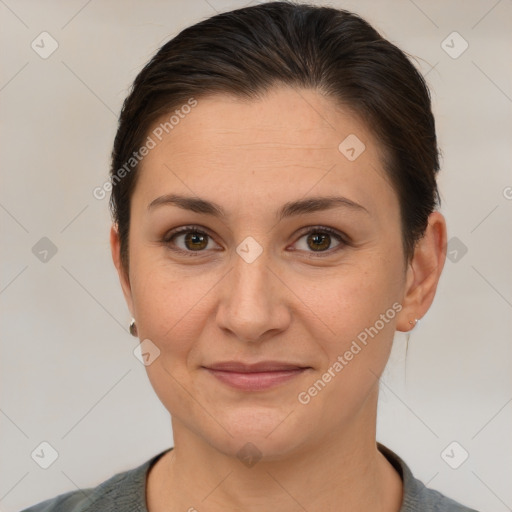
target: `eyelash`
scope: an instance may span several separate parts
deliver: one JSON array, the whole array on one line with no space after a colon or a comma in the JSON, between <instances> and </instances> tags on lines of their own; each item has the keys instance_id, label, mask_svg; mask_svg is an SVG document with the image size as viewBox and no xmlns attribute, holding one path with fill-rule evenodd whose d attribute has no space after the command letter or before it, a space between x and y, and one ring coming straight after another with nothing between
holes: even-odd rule
<instances>
[{"instance_id":1,"label":"eyelash","mask_svg":"<svg viewBox=\"0 0 512 512\"><path fill-rule=\"evenodd\" d=\"M330 256L331 255L344 247L349 245L347 238L337 231L331 228L322 226L314 226L309 228L309 230L301 233L298 239L299 240L305 236L314 233L327 234L335 238L341 245L327 251L311 252L310 258L314 258ZM166 234L162 241L170 250L192 257L198 257L206 250L196 251L187 251L170 246L173 239L182 234L191 233L202 235L205 235L211 239L212 237L205 231L198 226L190 225L179 228Z\"/></svg>"}]
</instances>

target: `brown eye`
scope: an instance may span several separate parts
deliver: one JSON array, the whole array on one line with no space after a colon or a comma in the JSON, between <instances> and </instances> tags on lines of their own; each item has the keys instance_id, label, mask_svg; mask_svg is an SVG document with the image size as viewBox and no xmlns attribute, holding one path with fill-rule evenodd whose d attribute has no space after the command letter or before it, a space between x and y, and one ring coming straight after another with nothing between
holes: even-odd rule
<instances>
[{"instance_id":1,"label":"brown eye","mask_svg":"<svg viewBox=\"0 0 512 512\"><path fill-rule=\"evenodd\" d=\"M296 242L299 246L298 249L305 252L314 253L318 253L318 256L323 256L323 252L327 256L348 245L343 235L330 228L324 227L320 227L316 228L310 229L301 236L299 240L305 239L305 243ZM331 250L332 242L334 238L338 244Z\"/></svg>"},{"instance_id":2,"label":"brown eye","mask_svg":"<svg viewBox=\"0 0 512 512\"><path fill-rule=\"evenodd\" d=\"M330 239L330 235L322 233L316 233L307 237L308 242L308 246L313 249L325 250L329 248L331 244Z\"/></svg>"},{"instance_id":3,"label":"brown eye","mask_svg":"<svg viewBox=\"0 0 512 512\"><path fill-rule=\"evenodd\" d=\"M184 243L187 249L196 250L204 249L207 245L207 239L208 235L203 234L196 232L188 232L185 236Z\"/></svg>"},{"instance_id":4,"label":"brown eye","mask_svg":"<svg viewBox=\"0 0 512 512\"><path fill-rule=\"evenodd\" d=\"M171 232L161 241L170 249L176 252L189 256L198 256L205 252L209 247L209 242L213 242L212 237L207 233L193 226L187 226ZM305 239L305 243L302 241L302 247L298 247L298 250L308 253L312 256L326 256L330 255L348 244L343 235L330 228L324 227L311 228L302 235L299 240ZM333 238L338 244L331 250Z\"/></svg>"},{"instance_id":5,"label":"brown eye","mask_svg":"<svg viewBox=\"0 0 512 512\"><path fill-rule=\"evenodd\" d=\"M188 256L194 256L199 255L207 249L209 244L212 240L210 236L207 233L192 226L187 226L171 232L165 236L162 242L172 250L179 253L182 253Z\"/></svg>"}]
</instances>

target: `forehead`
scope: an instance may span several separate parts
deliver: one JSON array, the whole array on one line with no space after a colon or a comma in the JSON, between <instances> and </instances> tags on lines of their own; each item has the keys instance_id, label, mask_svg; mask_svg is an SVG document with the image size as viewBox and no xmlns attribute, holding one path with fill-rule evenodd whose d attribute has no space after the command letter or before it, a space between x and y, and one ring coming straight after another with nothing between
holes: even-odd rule
<instances>
[{"instance_id":1,"label":"forehead","mask_svg":"<svg viewBox=\"0 0 512 512\"><path fill-rule=\"evenodd\" d=\"M197 99L197 106L179 119L174 115L175 125L171 127L165 124L171 116L165 115L156 122L151 130L161 130L163 138L161 146L172 143L175 155L179 155L180 150L190 150L192 146L198 151L212 152L217 150L220 154L223 148L243 144L243 151L250 154L272 150L285 153L291 151L311 150L324 151L329 148L336 158L340 156L338 146L347 136L354 135L366 142L366 147L371 150L375 144L365 124L347 108L337 105L333 99L324 96L315 90L281 87L272 89L259 99L247 99L225 94L217 94Z\"/></svg>"},{"instance_id":2,"label":"forehead","mask_svg":"<svg viewBox=\"0 0 512 512\"><path fill-rule=\"evenodd\" d=\"M387 193L393 195L381 163L380 150L371 132L356 115L316 91L284 87L273 89L260 99L248 100L224 94L218 94L197 99L197 105L190 109L179 110L170 123L172 112L159 119L151 128L148 135L156 143L140 164L138 185L147 199L170 191L164 189L176 186L193 194L218 196L226 188L235 188L244 196L246 201L268 199L273 195L305 195L314 188L315 193L330 191L335 187L348 191L360 200L376 193L377 189L388 188Z\"/></svg>"}]
</instances>

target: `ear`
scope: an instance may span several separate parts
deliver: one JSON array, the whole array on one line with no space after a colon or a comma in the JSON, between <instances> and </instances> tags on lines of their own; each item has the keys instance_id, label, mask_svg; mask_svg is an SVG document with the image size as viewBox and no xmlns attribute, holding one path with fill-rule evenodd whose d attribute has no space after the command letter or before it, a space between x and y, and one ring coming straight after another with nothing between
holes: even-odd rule
<instances>
[{"instance_id":1,"label":"ear","mask_svg":"<svg viewBox=\"0 0 512 512\"><path fill-rule=\"evenodd\" d=\"M122 264L121 261L120 242L118 230L116 225L112 225L110 232L110 243L112 256L114 264L117 270L120 282L124 296L131 314L133 315L133 304L129 277Z\"/></svg>"},{"instance_id":2,"label":"ear","mask_svg":"<svg viewBox=\"0 0 512 512\"><path fill-rule=\"evenodd\" d=\"M402 302L402 309L397 317L396 329L405 333L415 327L415 319L421 319L426 313L432 304L446 257L447 236L446 231L446 223L442 214L436 211L430 214L426 231L423 238L418 241L412 258L408 265L404 295Z\"/></svg>"}]
</instances>

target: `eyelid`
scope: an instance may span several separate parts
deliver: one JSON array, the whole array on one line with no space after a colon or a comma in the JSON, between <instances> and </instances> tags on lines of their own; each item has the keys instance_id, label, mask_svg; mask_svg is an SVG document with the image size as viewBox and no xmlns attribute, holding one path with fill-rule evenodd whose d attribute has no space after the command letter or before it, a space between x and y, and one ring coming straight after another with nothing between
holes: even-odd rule
<instances>
[{"instance_id":1,"label":"eyelid","mask_svg":"<svg viewBox=\"0 0 512 512\"><path fill-rule=\"evenodd\" d=\"M339 238L342 241L347 244L349 243L350 239L347 235L342 232L330 227L321 225L312 225L304 228L300 230L298 235L301 237L312 232L321 232L326 233Z\"/></svg>"},{"instance_id":2,"label":"eyelid","mask_svg":"<svg viewBox=\"0 0 512 512\"><path fill-rule=\"evenodd\" d=\"M191 232L196 232L200 234L205 234L212 238L213 238L208 229L198 225L187 225L171 230L164 235L163 240L164 242L168 242L174 237L181 234Z\"/></svg>"}]
</instances>

